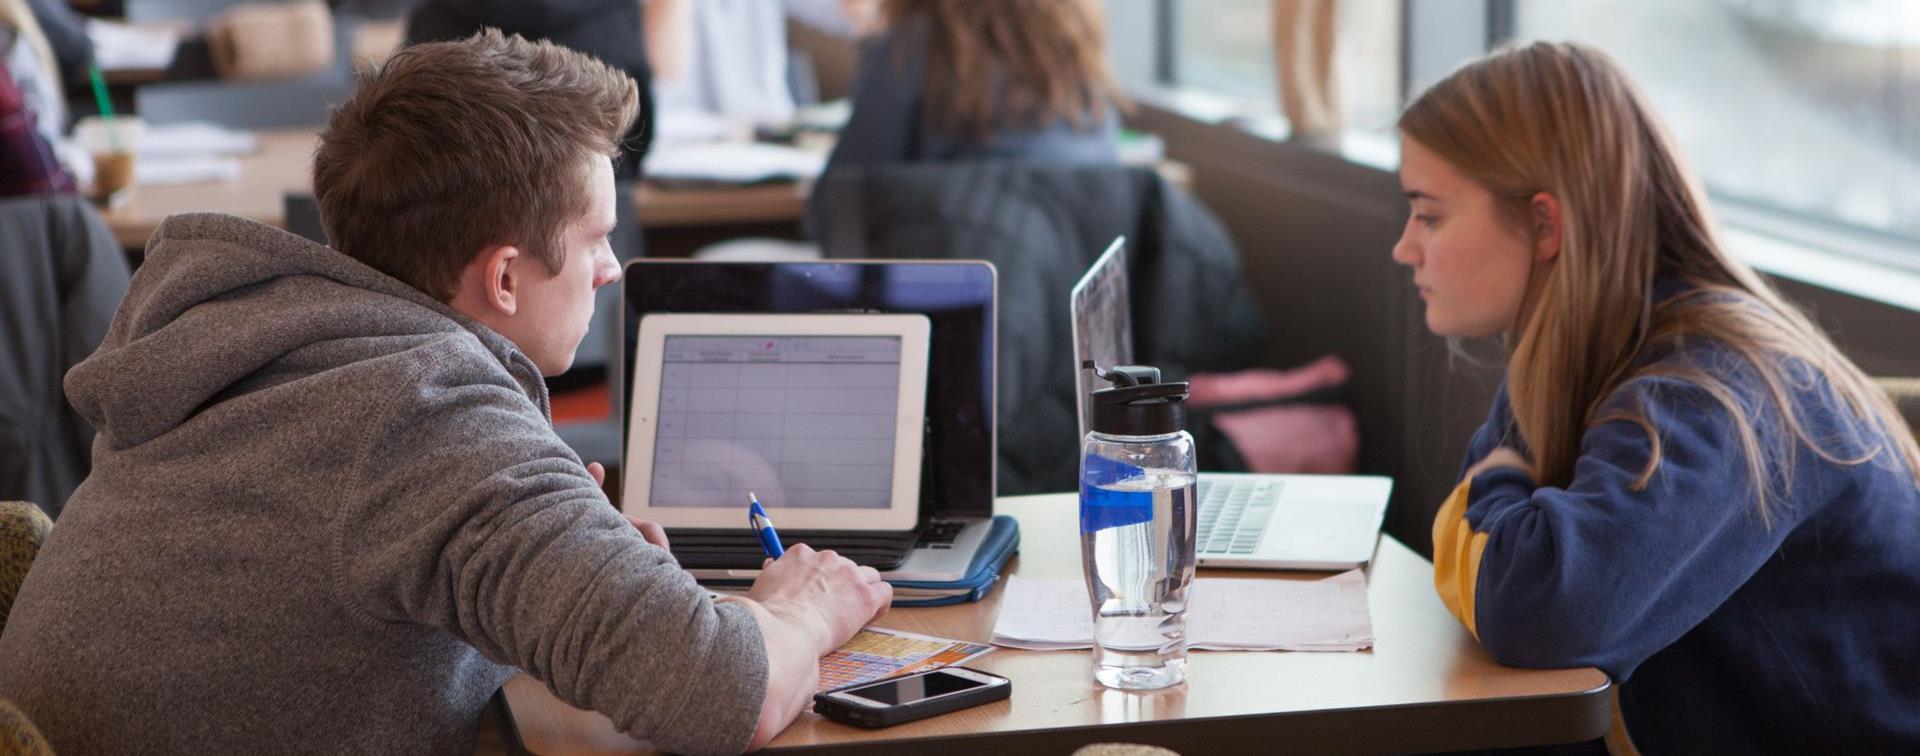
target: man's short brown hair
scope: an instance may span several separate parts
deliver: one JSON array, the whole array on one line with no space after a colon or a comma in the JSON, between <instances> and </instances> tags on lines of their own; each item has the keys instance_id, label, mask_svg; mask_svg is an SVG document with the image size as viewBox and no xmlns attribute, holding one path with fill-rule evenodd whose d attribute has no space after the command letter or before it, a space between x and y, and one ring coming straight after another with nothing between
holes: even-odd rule
<instances>
[{"instance_id":1,"label":"man's short brown hair","mask_svg":"<svg viewBox=\"0 0 1920 756\"><path fill-rule=\"evenodd\" d=\"M627 75L577 51L488 29L465 40L422 44L402 49L381 66L361 72L356 90L330 117L314 157L314 190L327 235L334 248L446 302L455 294L461 271L481 249L504 244L516 245L556 274L565 263L561 237L569 223L589 212L588 157L617 155L617 143L639 108L637 85Z\"/></svg>"}]
</instances>

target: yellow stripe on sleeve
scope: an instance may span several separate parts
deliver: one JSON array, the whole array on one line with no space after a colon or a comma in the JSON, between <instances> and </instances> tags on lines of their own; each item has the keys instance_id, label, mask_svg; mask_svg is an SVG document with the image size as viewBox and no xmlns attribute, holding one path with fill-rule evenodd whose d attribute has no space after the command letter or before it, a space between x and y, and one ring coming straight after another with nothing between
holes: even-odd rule
<instances>
[{"instance_id":1,"label":"yellow stripe on sleeve","mask_svg":"<svg viewBox=\"0 0 1920 756\"><path fill-rule=\"evenodd\" d=\"M1487 533L1475 533L1466 519L1471 481L1463 481L1447 498L1438 512L1432 529L1435 582L1439 596L1449 611L1457 617L1477 639L1474 596L1479 566L1488 538Z\"/></svg>"}]
</instances>

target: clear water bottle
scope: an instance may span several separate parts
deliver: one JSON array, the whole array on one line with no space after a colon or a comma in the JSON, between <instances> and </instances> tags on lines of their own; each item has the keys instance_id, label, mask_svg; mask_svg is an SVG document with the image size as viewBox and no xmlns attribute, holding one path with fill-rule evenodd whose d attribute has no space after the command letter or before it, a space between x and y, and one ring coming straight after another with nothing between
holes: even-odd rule
<instances>
[{"instance_id":1,"label":"clear water bottle","mask_svg":"<svg viewBox=\"0 0 1920 756\"><path fill-rule=\"evenodd\" d=\"M1196 564L1195 462L1192 437L1185 431L1187 383L1161 383L1158 369L1140 366L1123 366L1098 374L1114 386L1094 392L1094 415L1081 455L1080 521L1083 561L1094 621L1093 677L1104 686L1122 689L1156 689L1185 681L1188 601Z\"/></svg>"}]
</instances>

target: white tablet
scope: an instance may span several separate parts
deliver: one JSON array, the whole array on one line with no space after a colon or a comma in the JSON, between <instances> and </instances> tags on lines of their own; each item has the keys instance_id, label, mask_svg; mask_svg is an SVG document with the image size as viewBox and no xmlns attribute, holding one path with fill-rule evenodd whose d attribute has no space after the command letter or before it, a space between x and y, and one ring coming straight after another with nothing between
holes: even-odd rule
<instances>
[{"instance_id":1,"label":"white tablet","mask_svg":"<svg viewBox=\"0 0 1920 756\"><path fill-rule=\"evenodd\" d=\"M922 314L652 314L640 319L636 343L622 509L670 528L746 528L749 491L755 493L782 530L911 530L918 522L930 321Z\"/></svg>"}]
</instances>

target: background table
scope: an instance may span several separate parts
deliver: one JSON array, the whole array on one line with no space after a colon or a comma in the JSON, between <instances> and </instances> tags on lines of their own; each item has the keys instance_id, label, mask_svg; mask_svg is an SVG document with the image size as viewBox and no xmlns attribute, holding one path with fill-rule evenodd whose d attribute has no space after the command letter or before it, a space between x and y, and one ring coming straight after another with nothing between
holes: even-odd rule
<instances>
[{"instance_id":1,"label":"background table","mask_svg":"<svg viewBox=\"0 0 1920 756\"><path fill-rule=\"evenodd\" d=\"M103 216L119 243L127 249L142 249L159 223L169 215L186 212L224 212L278 227L285 227L284 196L289 192L311 192L311 158L317 143L316 129L258 130L259 150L240 157L241 171L236 180L191 184L133 187L125 201L103 210ZM664 189L641 183L633 194L644 230L709 227L724 237L733 227L784 224L797 230L806 202L806 185L792 182L780 182L752 186L692 189Z\"/></svg>"}]
</instances>

